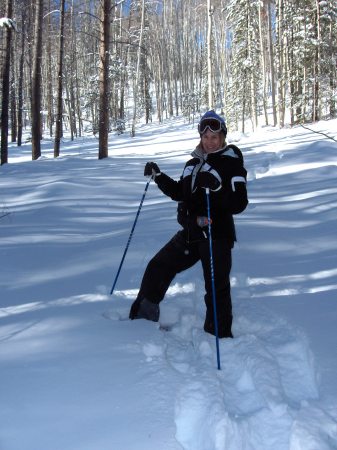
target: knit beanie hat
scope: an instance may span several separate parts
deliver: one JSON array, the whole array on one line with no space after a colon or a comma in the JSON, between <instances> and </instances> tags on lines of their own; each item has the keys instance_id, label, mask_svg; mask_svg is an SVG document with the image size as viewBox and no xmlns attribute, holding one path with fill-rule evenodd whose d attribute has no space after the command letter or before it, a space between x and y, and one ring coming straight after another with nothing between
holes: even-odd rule
<instances>
[{"instance_id":1,"label":"knit beanie hat","mask_svg":"<svg viewBox=\"0 0 337 450\"><path fill-rule=\"evenodd\" d=\"M198 131L200 135L200 136L209 129L213 132L218 132L220 131L224 133L224 134L226 138L227 133L227 129L226 124L224 119L213 110L210 110L205 113L201 118L198 127Z\"/></svg>"}]
</instances>

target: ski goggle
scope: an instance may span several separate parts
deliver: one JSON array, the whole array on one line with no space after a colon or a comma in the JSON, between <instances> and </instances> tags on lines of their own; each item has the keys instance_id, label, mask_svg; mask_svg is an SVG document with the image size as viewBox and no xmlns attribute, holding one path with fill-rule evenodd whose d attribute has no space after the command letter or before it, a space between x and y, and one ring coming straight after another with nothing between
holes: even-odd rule
<instances>
[{"instance_id":1,"label":"ski goggle","mask_svg":"<svg viewBox=\"0 0 337 450\"><path fill-rule=\"evenodd\" d=\"M226 128L223 122L215 118L206 118L202 120L201 120L199 124L198 125L198 131L200 135L204 134L207 130L208 129L212 132L217 133L215 132L226 131Z\"/></svg>"}]
</instances>

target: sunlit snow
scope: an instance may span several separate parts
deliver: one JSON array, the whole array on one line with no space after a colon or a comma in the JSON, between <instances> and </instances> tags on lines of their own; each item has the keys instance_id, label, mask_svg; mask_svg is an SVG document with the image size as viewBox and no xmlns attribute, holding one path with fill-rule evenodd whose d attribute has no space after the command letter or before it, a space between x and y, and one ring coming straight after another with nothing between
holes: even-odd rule
<instances>
[{"instance_id":1,"label":"sunlit snow","mask_svg":"<svg viewBox=\"0 0 337 450\"><path fill-rule=\"evenodd\" d=\"M221 371L217 370L215 338L203 331L204 309L202 272L199 265L177 276L161 306L161 323L128 320L129 308L137 292L148 259L177 231L176 205L151 183L113 295L109 295L146 183L142 170L146 161L155 160L163 171L177 179L198 140L196 127L178 119L140 127L135 137L110 135L109 158L98 161L97 138L86 136L73 142L64 138L59 159L53 159L53 142L46 138L42 143L42 158L31 162L31 144L26 142L20 149L10 144L9 163L0 168L1 201L0 206L0 256L1 260L0 355L1 372L0 449L5 450L327 450L337 448L337 210L337 143L314 131L323 132L336 139L337 120L311 124L312 131L299 127L281 130L265 127L250 135L228 134L243 151L248 172L250 205L244 213L236 217L238 241L233 252L232 291L234 314L233 338L220 341Z\"/></svg>"}]
</instances>

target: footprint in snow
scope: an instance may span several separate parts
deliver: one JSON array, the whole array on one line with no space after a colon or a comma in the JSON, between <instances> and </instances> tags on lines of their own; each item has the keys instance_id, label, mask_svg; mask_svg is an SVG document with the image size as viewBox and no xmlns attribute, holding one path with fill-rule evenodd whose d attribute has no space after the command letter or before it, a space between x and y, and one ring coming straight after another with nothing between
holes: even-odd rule
<instances>
[{"instance_id":1,"label":"footprint in snow","mask_svg":"<svg viewBox=\"0 0 337 450\"><path fill-rule=\"evenodd\" d=\"M220 349L221 371L216 370L216 357L215 338L204 333L197 321L192 325L187 337L193 344L194 356L188 355L189 370L184 372L185 377L176 398L176 410L175 419L177 431L176 437L185 450L210 449L243 450L247 448L254 448L289 450L289 440L295 444L304 438L302 434L306 429L303 409L306 403L318 397L315 367L309 345L304 335L298 330L291 327L286 321L255 305L254 308L243 302L236 309L234 339L224 339L219 342ZM169 335L166 340L166 355L170 355L170 363L176 363L178 358L174 354L175 344ZM329 430L322 434L320 448L325 449L325 442L331 442L331 437L334 433L331 422ZM249 447L243 440L243 436L249 436ZM178 337L184 342L183 336L178 333Z\"/></svg>"}]
</instances>

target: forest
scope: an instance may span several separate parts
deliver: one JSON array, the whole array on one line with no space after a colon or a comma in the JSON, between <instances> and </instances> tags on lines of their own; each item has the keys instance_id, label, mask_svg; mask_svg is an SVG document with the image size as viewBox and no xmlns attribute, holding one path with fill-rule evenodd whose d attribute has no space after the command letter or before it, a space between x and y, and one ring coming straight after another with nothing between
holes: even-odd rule
<instances>
[{"instance_id":1,"label":"forest","mask_svg":"<svg viewBox=\"0 0 337 450\"><path fill-rule=\"evenodd\" d=\"M248 123L253 130L264 125L281 127L336 117L337 85L337 0L117 0L2 0L0 8L1 132L1 164L8 163L8 142L16 142L19 147L27 134L32 143L32 160L41 157L40 141L45 137L54 139L54 157L59 156L63 133L67 132L72 139L92 132L98 139L98 158L108 157L108 136L110 132L135 134L140 122L162 121L181 114L190 122L206 109L215 109L223 114L230 129L245 132Z\"/></svg>"}]
</instances>

